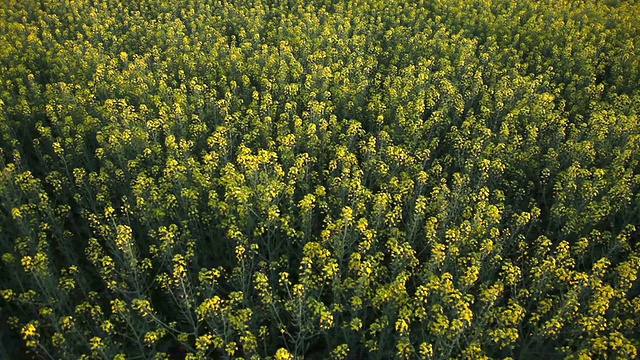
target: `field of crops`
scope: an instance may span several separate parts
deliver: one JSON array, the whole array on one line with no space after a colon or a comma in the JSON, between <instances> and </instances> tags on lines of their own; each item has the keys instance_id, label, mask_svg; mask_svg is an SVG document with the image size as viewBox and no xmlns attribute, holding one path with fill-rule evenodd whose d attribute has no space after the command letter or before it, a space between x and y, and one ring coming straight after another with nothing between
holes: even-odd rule
<instances>
[{"instance_id":1,"label":"field of crops","mask_svg":"<svg viewBox=\"0 0 640 360\"><path fill-rule=\"evenodd\" d=\"M0 359L353 359L633 359L640 353L640 1L499 0L0 0Z\"/></svg>"}]
</instances>

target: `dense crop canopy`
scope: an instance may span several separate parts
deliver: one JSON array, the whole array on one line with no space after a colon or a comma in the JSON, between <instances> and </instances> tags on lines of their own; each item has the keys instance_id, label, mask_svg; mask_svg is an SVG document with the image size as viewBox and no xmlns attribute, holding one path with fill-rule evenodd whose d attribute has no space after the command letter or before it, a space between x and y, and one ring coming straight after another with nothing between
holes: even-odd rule
<instances>
[{"instance_id":1,"label":"dense crop canopy","mask_svg":"<svg viewBox=\"0 0 640 360\"><path fill-rule=\"evenodd\" d=\"M638 358L640 350L640 8L638 1L384 0L331 1L219 0L6 0L0 9L0 358L89 359L263 359Z\"/></svg>"}]
</instances>

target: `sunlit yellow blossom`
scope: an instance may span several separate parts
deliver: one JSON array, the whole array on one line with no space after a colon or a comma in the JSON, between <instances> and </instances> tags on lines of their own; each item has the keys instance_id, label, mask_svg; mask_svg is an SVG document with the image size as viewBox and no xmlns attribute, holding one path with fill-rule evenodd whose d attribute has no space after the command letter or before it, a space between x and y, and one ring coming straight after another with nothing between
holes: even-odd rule
<instances>
[{"instance_id":1,"label":"sunlit yellow blossom","mask_svg":"<svg viewBox=\"0 0 640 360\"><path fill-rule=\"evenodd\" d=\"M109 334L113 333L114 329L114 325L109 320L105 320L101 325L102 330Z\"/></svg>"},{"instance_id":2,"label":"sunlit yellow blossom","mask_svg":"<svg viewBox=\"0 0 640 360\"><path fill-rule=\"evenodd\" d=\"M12 300L15 296L15 292L11 289L2 289L4 290L0 290L0 296L1 296L6 300Z\"/></svg>"},{"instance_id":3,"label":"sunlit yellow blossom","mask_svg":"<svg viewBox=\"0 0 640 360\"><path fill-rule=\"evenodd\" d=\"M22 265L24 268L26 273L27 272L31 272L31 271L33 268L33 264L32 257L27 255L28 256L24 256L21 260Z\"/></svg>"},{"instance_id":4,"label":"sunlit yellow blossom","mask_svg":"<svg viewBox=\"0 0 640 360\"><path fill-rule=\"evenodd\" d=\"M37 331L38 321L31 321L23 327L21 331L22 335L25 340L31 337L38 336Z\"/></svg>"},{"instance_id":5,"label":"sunlit yellow blossom","mask_svg":"<svg viewBox=\"0 0 640 360\"><path fill-rule=\"evenodd\" d=\"M209 346L213 344L213 339L214 337L210 334L200 335L196 340L196 350L201 351L206 351L209 347Z\"/></svg>"},{"instance_id":6,"label":"sunlit yellow blossom","mask_svg":"<svg viewBox=\"0 0 640 360\"><path fill-rule=\"evenodd\" d=\"M225 351L229 356L233 356L236 352L238 349L237 344L234 342L229 342L225 347Z\"/></svg>"},{"instance_id":7,"label":"sunlit yellow blossom","mask_svg":"<svg viewBox=\"0 0 640 360\"><path fill-rule=\"evenodd\" d=\"M110 216L115 212L114 208L111 206L106 206L104 212L105 216L109 217Z\"/></svg>"},{"instance_id":8,"label":"sunlit yellow blossom","mask_svg":"<svg viewBox=\"0 0 640 360\"><path fill-rule=\"evenodd\" d=\"M420 355L424 358L429 358L433 357L433 348L432 344L426 342L422 342L419 347L419 351Z\"/></svg>"},{"instance_id":9,"label":"sunlit yellow blossom","mask_svg":"<svg viewBox=\"0 0 640 360\"><path fill-rule=\"evenodd\" d=\"M91 349L93 351L99 350L103 350L105 346L101 337L96 336L90 339Z\"/></svg>"},{"instance_id":10,"label":"sunlit yellow blossom","mask_svg":"<svg viewBox=\"0 0 640 360\"><path fill-rule=\"evenodd\" d=\"M277 360L293 360L294 357L293 356L289 351L283 348L281 348L276 351L275 358Z\"/></svg>"},{"instance_id":11,"label":"sunlit yellow blossom","mask_svg":"<svg viewBox=\"0 0 640 360\"><path fill-rule=\"evenodd\" d=\"M196 310L198 317L201 320L207 317L211 316L220 309L221 304L221 300L218 296L214 296L211 298L205 299L198 307Z\"/></svg>"}]
</instances>

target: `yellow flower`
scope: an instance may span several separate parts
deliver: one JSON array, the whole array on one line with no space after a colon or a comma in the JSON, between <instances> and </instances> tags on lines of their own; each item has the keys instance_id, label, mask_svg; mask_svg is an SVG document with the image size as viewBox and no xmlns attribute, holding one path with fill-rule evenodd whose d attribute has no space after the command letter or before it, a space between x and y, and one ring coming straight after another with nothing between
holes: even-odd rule
<instances>
[{"instance_id":1,"label":"yellow flower","mask_svg":"<svg viewBox=\"0 0 640 360\"><path fill-rule=\"evenodd\" d=\"M196 314L198 315L198 319L201 320L209 316L220 309L221 299L217 296L213 297L205 300L200 304L196 310Z\"/></svg>"},{"instance_id":2,"label":"yellow flower","mask_svg":"<svg viewBox=\"0 0 640 360\"><path fill-rule=\"evenodd\" d=\"M333 326L334 322L333 314L327 311L323 311L320 315L320 328L325 329L329 329Z\"/></svg>"},{"instance_id":3,"label":"yellow flower","mask_svg":"<svg viewBox=\"0 0 640 360\"><path fill-rule=\"evenodd\" d=\"M335 359L344 359L348 356L349 348L347 344L341 344L331 351L332 358Z\"/></svg>"},{"instance_id":4,"label":"yellow flower","mask_svg":"<svg viewBox=\"0 0 640 360\"><path fill-rule=\"evenodd\" d=\"M50 315L53 313L53 309L49 307L44 307L39 310L39 313L41 317L45 317Z\"/></svg>"},{"instance_id":5,"label":"yellow flower","mask_svg":"<svg viewBox=\"0 0 640 360\"><path fill-rule=\"evenodd\" d=\"M37 338L39 335L37 332L38 321L31 321L22 328L21 332L24 340L28 340L26 342L27 347L33 347L37 346L38 343Z\"/></svg>"},{"instance_id":6,"label":"yellow flower","mask_svg":"<svg viewBox=\"0 0 640 360\"><path fill-rule=\"evenodd\" d=\"M395 327L396 331L402 334L407 332L406 331L408 330L408 326L407 322L403 319L398 319L396 322Z\"/></svg>"},{"instance_id":7,"label":"yellow flower","mask_svg":"<svg viewBox=\"0 0 640 360\"><path fill-rule=\"evenodd\" d=\"M196 350L201 351L206 351L213 342L214 338L211 334L207 334L205 335L199 336L196 340Z\"/></svg>"},{"instance_id":8,"label":"yellow flower","mask_svg":"<svg viewBox=\"0 0 640 360\"><path fill-rule=\"evenodd\" d=\"M103 322L101 326L102 330L110 334L114 331L114 325L108 320L107 320Z\"/></svg>"},{"instance_id":9,"label":"yellow flower","mask_svg":"<svg viewBox=\"0 0 640 360\"><path fill-rule=\"evenodd\" d=\"M111 307L112 313L117 314L122 313L126 311L126 303L123 301L119 299L113 299L115 300L111 300Z\"/></svg>"},{"instance_id":10,"label":"yellow flower","mask_svg":"<svg viewBox=\"0 0 640 360\"><path fill-rule=\"evenodd\" d=\"M22 216L21 212L19 208L13 208L11 212L12 216L13 219L17 219L22 217Z\"/></svg>"},{"instance_id":11,"label":"yellow flower","mask_svg":"<svg viewBox=\"0 0 640 360\"><path fill-rule=\"evenodd\" d=\"M75 324L75 319L71 316L66 316L61 319L60 324L63 330L67 331L72 329Z\"/></svg>"},{"instance_id":12,"label":"yellow flower","mask_svg":"<svg viewBox=\"0 0 640 360\"><path fill-rule=\"evenodd\" d=\"M173 261L174 262L173 275L177 283L179 280L177 279L182 279L186 278L186 267L187 265L183 255L178 254L174 256Z\"/></svg>"},{"instance_id":13,"label":"yellow flower","mask_svg":"<svg viewBox=\"0 0 640 360\"><path fill-rule=\"evenodd\" d=\"M41 252L39 252L34 256L33 261L33 266L38 273L41 274L46 274L49 261L47 255Z\"/></svg>"},{"instance_id":14,"label":"yellow flower","mask_svg":"<svg viewBox=\"0 0 640 360\"><path fill-rule=\"evenodd\" d=\"M118 225L117 229L117 233L115 243L119 250L122 251L130 250L131 246L132 230L129 226L125 225Z\"/></svg>"},{"instance_id":15,"label":"yellow flower","mask_svg":"<svg viewBox=\"0 0 640 360\"><path fill-rule=\"evenodd\" d=\"M149 301L144 299L133 299L132 304L133 309L139 311L142 316L145 317L149 315L152 311L151 305Z\"/></svg>"},{"instance_id":16,"label":"yellow flower","mask_svg":"<svg viewBox=\"0 0 640 360\"><path fill-rule=\"evenodd\" d=\"M432 249L432 256L433 260L438 266L442 266L444 263L446 259L446 249L444 245L439 243L436 243Z\"/></svg>"},{"instance_id":17,"label":"yellow flower","mask_svg":"<svg viewBox=\"0 0 640 360\"><path fill-rule=\"evenodd\" d=\"M316 200L314 195L312 194L308 194L299 202L299 206L302 212L305 213L309 212L313 208L315 201Z\"/></svg>"},{"instance_id":18,"label":"yellow flower","mask_svg":"<svg viewBox=\"0 0 640 360\"><path fill-rule=\"evenodd\" d=\"M360 318L355 318L353 319L352 319L350 324L350 328L355 331L359 331L362 327L362 322Z\"/></svg>"},{"instance_id":19,"label":"yellow flower","mask_svg":"<svg viewBox=\"0 0 640 360\"><path fill-rule=\"evenodd\" d=\"M22 328L21 332L24 340L27 340L28 338L38 336L37 331L38 321L31 321Z\"/></svg>"},{"instance_id":20,"label":"yellow flower","mask_svg":"<svg viewBox=\"0 0 640 360\"><path fill-rule=\"evenodd\" d=\"M237 245L235 249L236 257L237 261L239 262L244 258L243 254L244 255L246 251L246 248L242 245Z\"/></svg>"},{"instance_id":21,"label":"yellow flower","mask_svg":"<svg viewBox=\"0 0 640 360\"><path fill-rule=\"evenodd\" d=\"M108 206L106 207L104 212L106 217L108 217L115 212L114 208L112 206Z\"/></svg>"},{"instance_id":22,"label":"yellow flower","mask_svg":"<svg viewBox=\"0 0 640 360\"><path fill-rule=\"evenodd\" d=\"M104 343L103 343L101 338L96 336L90 339L91 349L92 351L105 349L104 348Z\"/></svg>"},{"instance_id":23,"label":"yellow flower","mask_svg":"<svg viewBox=\"0 0 640 360\"><path fill-rule=\"evenodd\" d=\"M342 218L347 222L351 222L353 219L353 210L351 207L345 206L347 207L343 207L342 212Z\"/></svg>"},{"instance_id":24,"label":"yellow flower","mask_svg":"<svg viewBox=\"0 0 640 360\"><path fill-rule=\"evenodd\" d=\"M148 346L152 346L159 338L158 333L155 331L150 331L146 333L144 337L144 341L147 345Z\"/></svg>"},{"instance_id":25,"label":"yellow flower","mask_svg":"<svg viewBox=\"0 0 640 360\"><path fill-rule=\"evenodd\" d=\"M258 345L256 337L249 331L245 331L244 335L240 336L240 339L243 345L243 349L248 352L253 352L257 350Z\"/></svg>"},{"instance_id":26,"label":"yellow flower","mask_svg":"<svg viewBox=\"0 0 640 360\"><path fill-rule=\"evenodd\" d=\"M289 274L286 272L281 272L279 282L281 286L287 286L291 285L291 283L288 278L289 278Z\"/></svg>"},{"instance_id":27,"label":"yellow flower","mask_svg":"<svg viewBox=\"0 0 640 360\"><path fill-rule=\"evenodd\" d=\"M419 349L420 355L424 358L428 358L433 357L433 347L431 344L424 342L420 344Z\"/></svg>"},{"instance_id":28,"label":"yellow flower","mask_svg":"<svg viewBox=\"0 0 640 360\"><path fill-rule=\"evenodd\" d=\"M6 300L10 300L14 298L15 296L15 294L13 290L11 289L3 289L5 290L0 290L0 296L1 296Z\"/></svg>"},{"instance_id":29,"label":"yellow flower","mask_svg":"<svg viewBox=\"0 0 640 360\"><path fill-rule=\"evenodd\" d=\"M234 342L230 342L226 345L225 349L226 353L231 356L233 356L238 349L237 346L238 345Z\"/></svg>"},{"instance_id":30,"label":"yellow flower","mask_svg":"<svg viewBox=\"0 0 640 360\"><path fill-rule=\"evenodd\" d=\"M31 256L24 256L21 260L22 265L24 268L26 273L27 272L31 272L32 268L33 268L32 264L33 264Z\"/></svg>"},{"instance_id":31,"label":"yellow flower","mask_svg":"<svg viewBox=\"0 0 640 360\"><path fill-rule=\"evenodd\" d=\"M287 349L281 348L279 349L278 349L275 355L275 359L278 360L292 360L293 358L293 356Z\"/></svg>"}]
</instances>

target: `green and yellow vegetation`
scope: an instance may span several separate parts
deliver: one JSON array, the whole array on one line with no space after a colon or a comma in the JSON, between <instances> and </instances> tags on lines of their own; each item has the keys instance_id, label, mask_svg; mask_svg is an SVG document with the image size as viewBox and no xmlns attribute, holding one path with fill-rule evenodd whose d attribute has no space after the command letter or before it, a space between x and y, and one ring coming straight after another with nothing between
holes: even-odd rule
<instances>
[{"instance_id":1,"label":"green and yellow vegetation","mask_svg":"<svg viewBox=\"0 0 640 360\"><path fill-rule=\"evenodd\" d=\"M639 1L495 0L4 0L0 12L0 359L337 359L638 358L640 349L640 9Z\"/></svg>"}]
</instances>

